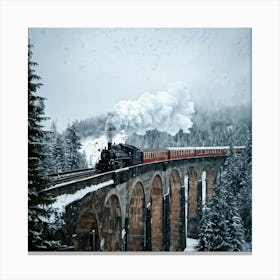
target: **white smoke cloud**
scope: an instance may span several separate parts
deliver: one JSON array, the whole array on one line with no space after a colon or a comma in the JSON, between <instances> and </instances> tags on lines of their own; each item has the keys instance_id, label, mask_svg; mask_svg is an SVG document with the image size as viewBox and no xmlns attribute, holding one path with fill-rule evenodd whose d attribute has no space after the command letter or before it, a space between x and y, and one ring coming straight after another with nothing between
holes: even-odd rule
<instances>
[{"instance_id":1,"label":"white smoke cloud","mask_svg":"<svg viewBox=\"0 0 280 280\"><path fill-rule=\"evenodd\" d=\"M114 111L108 114L107 120L105 126L105 130L108 140L112 142L113 138L118 132L123 131L127 134L135 133L143 135L149 130L157 129L159 131L168 133L174 136L181 128L184 132L188 133L193 124L191 118L191 117L194 112L194 104L191 100L191 97L188 89L185 83L181 82L177 82L169 85L167 91L156 92L155 94L149 93L145 93L136 100L130 101L121 101L115 106Z\"/></svg>"}]
</instances>

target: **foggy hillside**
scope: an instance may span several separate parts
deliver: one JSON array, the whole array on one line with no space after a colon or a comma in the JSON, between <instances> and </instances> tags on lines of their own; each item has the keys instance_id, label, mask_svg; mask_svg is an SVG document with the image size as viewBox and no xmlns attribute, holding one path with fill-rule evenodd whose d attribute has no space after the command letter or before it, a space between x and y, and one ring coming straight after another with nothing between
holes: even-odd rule
<instances>
[{"instance_id":1,"label":"foggy hillside","mask_svg":"<svg viewBox=\"0 0 280 280\"><path fill-rule=\"evenodd\" d=\"M241 106L230 106L221 108L218 110L214 110L208 111L201 107L197 107L192 117L193 126L189 129L190 133L184 133L181 129L173 136L165 132L161 132L156 129L148 130L143 136L136 133L129 134L125 143L141 147L152 147L183 146L211 146L228 145L232 143L235 145L245 145L248 136L251 132L251 106L239 105ZM78 122L78 127L81 138L94 139L105 135L105 130L106 116L102 116L94 117Z\"/></svg>"}]
</instances>

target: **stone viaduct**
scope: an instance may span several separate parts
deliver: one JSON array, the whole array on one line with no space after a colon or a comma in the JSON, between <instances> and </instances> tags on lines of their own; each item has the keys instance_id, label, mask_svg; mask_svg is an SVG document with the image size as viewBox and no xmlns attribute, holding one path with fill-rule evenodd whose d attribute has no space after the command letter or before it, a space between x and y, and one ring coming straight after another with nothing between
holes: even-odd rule
<instances>
[{"instance_id":1,"label":"stone viaduct","mask_svg":"<svg viewBox=\"0 0 280 280\"><path fill-rule=\"evenodd\" d=\"M219 177L220 168L225 160L225 156L163 161L139 165L97 175L91 177L54 186L48 190L58 198L72 195L88 187L104 183L102 187L90 192L66 205L60 221L56 223L57 230L55 234L55 238L70 246L76 251L183 251L186 246L186 236L196 238L199 231L199 222L202 204L207 203L211 196L215 180Z\"/></svg>"}]
</instances>

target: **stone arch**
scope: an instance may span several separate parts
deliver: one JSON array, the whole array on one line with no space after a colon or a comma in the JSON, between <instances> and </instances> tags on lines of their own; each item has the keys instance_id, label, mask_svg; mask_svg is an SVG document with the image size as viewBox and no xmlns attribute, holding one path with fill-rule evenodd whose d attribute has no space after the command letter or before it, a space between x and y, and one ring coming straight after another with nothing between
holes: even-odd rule
<instances>
[{"instance_id":1,"label":"stone arch","mask_svg":"<svg viewBox=\"0 0 280 280\"><path fill-rule=\"evenodd\" d=\"M145 196L143 186L139 181L133 188L129 203L129 220L128 243L128 251L144 251L144 243L145 221Z\"/></svg>"},{"instance_id":2,"label":"stone arch","mask_svg":"<svg viewBox=\"0 0 280 280\"><path fill-rule=\"evenodd\" d=\"M204 166L204 171L206 171L206 199L207 203L208 203L212 196L213 191L214 187L215 180L214 167L212 164L208 163Z\"/></svg>"},{"instance_id":3,"label":"stone arch","mask_svg":"<svg viewBox=\"0 0 280 280\"><path fill-rule=\"evenodd\" d=\"M197 218L198 211L197 209L198 189L198 174L194 166L190 166L187 171L188 175L188 189L189 187L188 194L188 236L191 237L196 237L197 231L197 227L198 223Z\"/></svg>"},{"instance_id":4,"label":"stone arch","mask_svg":"<svg viewBox=\"0 0 280 280\"><path fill-rule=\"evenodd\" d=\"M163 207L162 203L163 197L163 188L162 181L159 175L156 175L153 179L151 187L151 239L152 251L162 251L163 247L162 241L163 239L163 222L162 224Z\"/></svg>"},{"instance_id":5,"label":"stone arch","mask_svg":"<svg viewBox=\"0 0 280 280\"><path fill-rule=\"evenodd\" d=\"M119 199L116 195L112 194L105 203L102 214L101 239L100 244L101 250L108 251L122 251L122 213Z\"/></svg>"},{"instance_id":6,"label":"stone arch","mask_svg":"<svg viewBox=\"0 0 280 280\"><path fill-rule=\"evenodd\" d=\"M75 248L78 250L89 251L95 251L99 250L99 225L96 213L92 209L88 209L82 213L79 219L79 222L76 228L75 244Z\"/></svg>"},{"instance_id":7,"label":"stone arch","mask_svg":"<svg viewBox=\"0 0 280 280\"><path fill-rule=\"evenodd\" d=\"M171 189L170 196L170 251L176 251L180 249L180 231L181 221L180 217L181 205L181 201L180 197L181 191L181 181L180 176L177 170L174 169L171 173L170 178L170 185Z\"/></svg>"}]
</instances>

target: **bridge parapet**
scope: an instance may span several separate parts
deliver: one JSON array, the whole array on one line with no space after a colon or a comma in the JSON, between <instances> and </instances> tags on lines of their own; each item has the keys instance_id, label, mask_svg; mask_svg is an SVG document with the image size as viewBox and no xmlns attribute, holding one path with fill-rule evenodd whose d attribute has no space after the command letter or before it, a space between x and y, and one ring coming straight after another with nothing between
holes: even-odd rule
<instances>
[{"instance_id":1,"label":"bridge parapet","mask_svg":"<svg viewBox=\"0 0 280 280\"><path fill-rule=\"evenodd\" d=\"M87 178L79 179L68 181L61 183L52 186L46 190L44 191L50 193L56 196L58 195L65 194L72 194L79 190L91 185L95 185L114 179L114 175L113 172L106 172L108 173L99 174L91 176Z\"/></svg>"}]
</instances>

